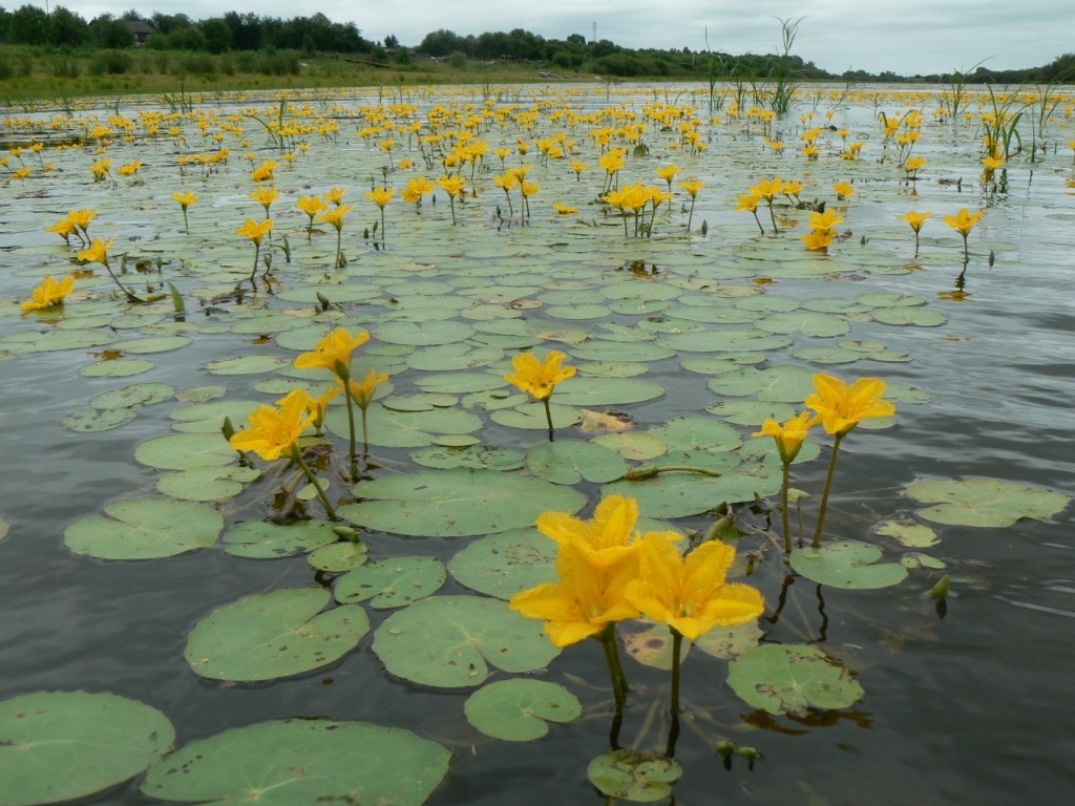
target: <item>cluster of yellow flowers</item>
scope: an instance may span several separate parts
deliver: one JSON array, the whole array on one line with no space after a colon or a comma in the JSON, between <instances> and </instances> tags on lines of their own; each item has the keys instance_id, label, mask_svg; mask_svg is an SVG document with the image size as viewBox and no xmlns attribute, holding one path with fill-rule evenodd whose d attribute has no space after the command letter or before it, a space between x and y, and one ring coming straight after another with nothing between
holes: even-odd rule
<instances>
[{"instance_id":1,"label":"cluster of yellow flowers","mask_svg":"<svg viewBox=\"0 0 1075 806\"><path fill-rule=\"evenodd\" d=\"M749 621L762 613L765 603L759 590L747 584L726 582L727 573L735 557L735 548L717 540L704 542L684 555L677 548L683 537L674 531L654 531L641 534L635 530L639 507L635 499L613 494L599 503L590 521L559 512L544 512L537 520L538 529L558 544L556 564L558 580L536 586L511 597L510 607L526 617L545 620L545 631L554 645L562 647L601 633L617 621L644 616L666 625L692 641L717 626L731 626Z\"/></svg>"}]
</instances>

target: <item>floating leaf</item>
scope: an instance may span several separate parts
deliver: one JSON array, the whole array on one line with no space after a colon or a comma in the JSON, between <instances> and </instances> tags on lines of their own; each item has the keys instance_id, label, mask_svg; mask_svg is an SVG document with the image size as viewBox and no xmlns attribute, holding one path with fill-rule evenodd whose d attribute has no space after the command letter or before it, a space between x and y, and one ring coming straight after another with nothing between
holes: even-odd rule
<instances>
[{"instance_id":1,"label":"floating leaf","mask_svg":"<svg viewBox=\"0 0 1075 806\"><path fill-rule=\"evenodd\" d=\"M731 659L759 645L765 634L757 623L757 619L749 622L732 627L717 627L700 636L694 643L698 650L713 657L721 659Z\"/></svg>"},{"instance_id":2,"label":"floating leaf","mask_svg":"<svg viewBox=\"0 0 1075 806\"><path fill-rule=\"evenodd\" d=\"M1050 518L1064 509L1070 501L1069 497L1056 491L1037 486L984 477L973 477L962 480L946 479L918 479L904 489L908 496L922 503L940 502L935 505L919 511L919 515L929 520L944 524L1002 528L1011 526L1024 518L1043 520Z\"/></svg>"},{"instance_id":3,"label":"floating leaf","mask_svg":"<svg viewBox=\"0 0 1075 806\"><path fill-rule=\"evenodd\" d=\"M411 454L412 460L424 467L444 469L454 468L491 469L500 471L517 469L524 466L526 454L523 450L516 448L481 445L473 445L461 447L431 447L416 451Z\"/></svg>"},{"instance_id":4,"label":"floating leaf","mask_svg":"<svg viewBox=\"0 0 1075 806\"><path fill-rule=\"evenodd\" d=\"M218 608L200 620L191 630L183 655L196 673L207 678L244 682L266 680L297 675L332 663L354 648L369 629L368 617L361 606L347 605L321 612L331 598L331 593L320 588L290 588L247 597Z\"/></svg>"},{"instance_id":5,"label":"floating leaf","mask_svg":"<svg viewBox=\"0 0 1075 806\"><path fill-rule=\"evenodd\" d=\"M218 431L210 433L188 433L172 434L152 439L142 443L135 449L135 459L145 465L167 470L185 470L194 468L217 467L234 463L237 455L235 451Z\"/></svg>"},{"instance_id":6,"label":"floating leaf","mask_svg":"<svg viewBox=\"0 0 1075 806\"><path fill-rule=\"evenodd\" d=\"M331 573L343 573L363 565L368 559L368 548L360 542L344 541L321 547L306 557L308 562L315 569Z\"/></svg>"},{"instance_id":7,"label":"floating leaf","mask_svg":"<svg viewBox=\"0 0 1075 806\"><path fill-rule=\"evenodd\" d=\"M597 756L588 766L587 775L591 783L606 796L637 802L654 802L668 798L672 792L672 785L683 775L683 768L675 761L652 751L640 751L623 748Z\"/></svg>"},{"instance_id":8,"label":"floating leaf","mask_svg":"<svg viewBox=\"0 0 1075 806\"><path fill-rule=\"evenodd\" d=\"M617 634L623 642L626 654L640 664L667 671L672 669L672 649L673 643L671 633L667 625L640 620L621 621L617 627ZM682 661L688 656L692 643L686 639L681 645L680 657Z\"/></svg>"},{"instance_id":9,"label":"floating leaf","mask_svg":"<svg viewBox=\"0 0 1075 806\"><path fill-rule=\"evenodd\" d=\"M607 482L625 476L628 465L620 455L596 443L573 440L559 440L538 445L527 451L526 464L529 470L539 477L556 484L573 485L583 480L596 483Z\"/></svg>"},{"instance_id":10,"label":"floating leaf","mask_svg":"<svg viewBox=\"0 0 1075 806\"><path fill-rule=\"evenodd\" d=\"M335 544L339 538L335 531L335 525L325 521L302 521L288 525L259 521L249 521L237 525L226 532L221 540L222 548L230 555L258 559L270 559L311 552L324 546Z\"/></svg>"},{"instance_id":11,"label":"floating leaf","mask_svg":"<svg viewBox=\"0 0 1075 806\"><path fill-rule=\"evenodd\" d=\"M270 721L232 730L188 744L149 769L141 788L146 795L170 801L226 803L256 802L262 806L318 806L329 803L392 804L396 806L418 806L425 802L447 773L450 754L445 748L408 731L365 723L302 719Z\"/></svg>"},{"instance_id":12,"label":"floating leaf","mask_svg":"<svg viewBox=\"0 0 1075 806\"><path fill-rule=\"evenodd\" d=\"M445 566L438 558L424 556L404 556L366 564L347 573L336 580L334 591L336 600L342 604L348 604L369 601L370 606L376 609L386 609L402 607L436 592L443 584L447 574Z\"/></svg>"},{"instance_id":13,"label":"floating leaf","mask_svg":"<svg viewBox=\"0 0 1075 806\"><path fill-rule=\"evenodd\" d=\"M935 531L927 526L910 521L898 520L889 520L876 525L874 530L877 534L894 538L902 545L909 548L925 548L936 544L938 539Z\"/></svg>"},{"instance_id":14,"label":"floating leaf","mask_svg":"<svg viewBox=\"0 0 1075 806\"><path fill-rule=\"evenodd\" d=\"M163 714L144 703L109 693L52 691L22 695L0 702L0 804L7 806L33 806L85 798L117 785L138 774L171 750L175 739L174 727Z\"/></svg>"},{"instance_id":15,"label":"floating leaf","mask_svg":"<svg viewBox=\"0 0 1075 806\"><path fill-rule=\"evenodd\" d=\"M121 426L133 420L137 415L133 409L127 408L116 408L99 410L92 408L83 408L69 414L62 421L63 426L69 430L80 433L89 433L110 430Z\"/></svg>"},{"instance_id":16,"label":"floating leaf","mask_svg":"<svg viewBox=\"0 0 1075 806\"><path fill-rule=\"evenodd\" d=\"M520 673L542 668L561 652L547 639L540 621L525 618L510 610L505 602L482 597L466 596L434 596L419 601L391 615L376 631L372 648L390 673L420 684L447 688L474 686L484 682L489 672L487 663L508 672Z\"/></svg>"},{"instance_id":17,"label":"floating leaf","mask_svg":"<svg viewBox=\"0 0 1075 806\"><path fill-rule=\"evenodd\" d=\"M223 527L223 519L220 513L203 504L162 497L148 497L111 502L103 509L107 516L93 515L82 518L69 525L64 533L64 542L74 553L112 560L136 560L168 557L214 545Z\"/></svg>"},{"instance_id":18,"label":"floating leaf","mask_svg":"<svg viewBox=\"0 0 1075 806\"><path fill-rule=\"evenodd\" d=\"M85 366L80 369L80 374L85 377L125 377L143 373L149 371L155 366L154 362L146 359L132 359L116 358L108 360L102 360Z\"/></svg>"},{"instance_id":19,"label":"floating leaf","mask_svg":"<svg viewBox=\"0 0 1075 806\"><path fill-rule=\"evenodd\" d=\"M556 543L534 528L525 528L492 535L476 541L454 555L448 563L448 570L458 582L478 592L505 599L521 591L556 579L555 563Z\"/></svg>"},{"instance_id":20,"label":"floating leaf","mask_svg":"<svg viewBox=\"0 0 1075 806\"><path fill-rule=\"evenodd\" d=\"M537 478L488 470L472 470L460 468L441 471L420 471L414 474L383 477L359 484L353 492L364 499L361 503L340 507L339 515L368 528L404 535L454 537L495 533L533 524L539 514L547 510L575 512L585 504L585 496L572 489L558 486Z\"/></svg>"},{"instance_id":21,"label":"floating leaf","mask_svg":"<svg viewBox=\"0 0 1075 806\"><path fill-rule=\"evenodd\" d=\"M805 645L786 645L764 644L742 654L729 664L728 683L740 698L749 704L773 714L805 715L807 708L826 709L838 709L848 707L865 695L863 688L842 665L827 656L817 648Z\"/></svg>"},{"instance_id":22,"label":"floating leaf","mask_svg":"<svg viewBox=\"0 0 1075 806\"><path fill-rule=\"evenodd\" d=\"M99 394L90 399L89 404L96 408L127 408L153 404L170 398L174 393L174 387L166 383L154 382L132 384Z\"/></svg>"},{"instance_id":23,"label":"floating leaf","mask_svg":"<svg viewBox=\"0 0 1075 806\"><path fill-rule=\"evenodd\" d=\"M233 465L219 467L197 468L164 474L158 481L156 486L159 492L170 497L193 501L218 501L235 496L242 491L244 484L256 479L261 475L258 469Z\"/></svg>"},{"instance_id":24,"label":"floating leaf","mask_svg":"<svg viewBox=\"0 0 1075 806\"><path fill-rule=\"evenodd\" d=\"M549 729L548 722L570 722L581 714L581 702L563 686L545 681L518 678L490 683L472 694L464 703L464 712L471 725L490 737L506 741L531 741L546 735Z\"/></svg>"},{"instance_id":25,"label":"floating leaf","mask_svg":"<svg viewBox=\"0 0 1075 806\"><path fill-rule=\"evenodd\" d=\"M674 518L700 514L716 508L719 504L753 501L756 495L763 497L779 492L781 482L779 465L744 465L717 478L690 472L668 472L643 481L616 481L605 488L605 495L616 493L637 498L640 510L654 518Z\"/></svg>"},{"instance_id":26,"label":"floating leaf","mask_svg":"<svg viewBox=\"0 0 1075 806\"><path fill-rule=\"evenodd\" d=\"M817 583L843 589L875 589L893 586L903 581L907 575L906 569L898 563L877 563L882 555L881 549L874 545L857 541L842 541L824 544L818 549L807 547L795 549L790 556L790 564L795 571Z\"/></svg>"}]
</instances>

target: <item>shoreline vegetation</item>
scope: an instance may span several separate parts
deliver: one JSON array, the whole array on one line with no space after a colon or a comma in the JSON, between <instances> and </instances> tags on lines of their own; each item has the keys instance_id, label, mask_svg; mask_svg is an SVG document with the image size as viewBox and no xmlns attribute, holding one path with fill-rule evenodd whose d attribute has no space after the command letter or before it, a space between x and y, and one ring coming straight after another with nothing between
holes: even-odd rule
<instances>
[{"instance_id":1,"label":"shoreline vegetation","mask_svg":"<svg viewBox=\"0 0 1075 806\"><path fill-rule=\"evenodd\" d=\"M578 33L556 41L519 29L462 36L445 29L430 32L415 47L403 46L394 35L376 43L363 39L355 23L334 23L321 14L285 20L229 11L220 17L195 21L183 14L142 17L132 10L118 19L106 14L89 21L59 5L48 11L25 4L12 12L0 7L0 92L8 104L37 99L149 93L218 92L266 89L553 82L690 81L730 83L740 88L775 82L891 82L933 84L1058 84L1075 80L1075 53L1059 56L1047 65L1015 70L991 70L983 64L942 74L907 76L850 69L836 76L791 53L732 55L716 51L628 49L607 40L589 41ZM796 28L799 21L781 21L785 33Z\"/></svg>"}]
</instances>

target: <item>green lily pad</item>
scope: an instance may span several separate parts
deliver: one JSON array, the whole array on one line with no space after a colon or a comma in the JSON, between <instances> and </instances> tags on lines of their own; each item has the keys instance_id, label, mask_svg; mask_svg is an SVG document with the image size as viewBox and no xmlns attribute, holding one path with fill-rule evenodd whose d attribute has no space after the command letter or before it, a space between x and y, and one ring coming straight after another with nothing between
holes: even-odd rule
<instances>
[{"instance_id":1,"label":"green lily pad","mask_svg":"<svg viewBox=\"0 0 1075 806\"><path fill-rule=\"evenodd\" d=\"M533 402L521 404L511 409L500 409L493 411L490 417L495 423L506 427L533 430L546 430L548 426L548 418L543 404ZM579 408L551 403L549 409L552 419L554 429L558 431L567 428L579 422L583 415Z\"/></svg>"},{"instance_id":2,"label":"green lily pad","mask_svg":"<svg viewBox=\"0 0 1075 806\"><path fill-rule=\"evenodd\" d=\"M389 343L416 346L442 345L450 343L464 341L474 334L474 328L467 323L451 320L424 320L422 321L398 321L385 323L375 328L372 335L376 340Z\"/></svg>"},{"instance_id":3,"label":"green lily pad","mask_svg":"<svg viewBox=\"0 0 1075 806\"><path fill-rule=\"evenodd\" d=\"M474 542L454 555L448 562L448 570L456 580L472 590L502 599L509 599L512 595L545 582L556 580L555 559L557 543L531 527L488 536Z\"/></svg>"},{"instance_id":4,"label":"green lily pad","mask_svg":"<svg viewBox=\"0 0 1075 806\"><path fill-rule=\"evenodd\" d=\"M361 606L349 605L322 611L331 599L331 593L320 588L290 588L249 596L218 608L197 622L189 634L184 656L194 671L201 676L213 679L245 682L266 680L297 675L332 663L354 648L369 629L369 618Z\"/></svg>"},{"instance_id":5,"label":"green lily pad","mask_svg":"<svg viewBox=\"0 0 1075 806\"><path fill-rule=\"evenodd\" d=\"M624 476L627 471L627 463L620 455L596 443L573 440L560 440L536 445L527 452L526 463L529 470L537 476L555 484L574 485L583 480L596 483L608 482Z\"/></svg>"},{"instance_id":6,"label":"green lily pad","mask_svg":"<svg viewBox=\"0 0 1075 806\"><path fill-rule=\"evenodd\" d=\"M740 432L715 418L702 415L688 415L670 420L649 430L650 435L661 440L669 450L695 450L712 453L736 450L742 443Z\"/></svg>"},{"instance_id":7,"label":"green lily pad","mask_svg":"<svg viewBox=\"0 0 1075 806\"><path fill-rule=\"evenodd\" d=\"M132 408L107 408L102 410L93 408L84 408L73 412L63 418L62 425L69 430L80 433L89 433L110 430L121 426L133 420L138 415Z\"/></svg>"},{"instance_id":8,"label":"green lily pad","mask_svg":"<svg viewBox=\"0 0 1075 806\"><path fill-rule=\"evenodd\" d=\"M307 556L307 561L314 569L331 573L343 573L363 565L368 559L368 548L362 543L350 541L344 541L321 547Z\"/></svg>"},{"instance_id":9,"label":"green lily pad","mask_svg":"<svg viewBox=\"0 0 1075 806\"><path fill-rule=\"evenodd\" d=\"M425 556L403 556L363 565L338 578L335 583L334 596L341 605L368 601L373 609L388 609L402 607L436 592L444 583L447 573L444 564L437 558Z\"/></svg>"},{"instance_id":10,"label":"green lily pad","mask_svg":"<svg viewBox=\"0 0 1075 806\"><path fill-rule=\"evenodd\" d=\"M257 559L271 559L312 552L322 547L335 544L339 538L335 531L335 525L325 521L303 521L286 525L260 521L248 521L229 529L221 538L221 545L225 552L234 556Z\"/></svg>"},{"instance_id":11,"label":"green lily pad","mask_svg":"<svg viewBox=\"0 0 1075 806\"><path fill-rule=\"evenodd\" d=\"M248 375L268 373L291 365L291 359L280 356L270 355L248 355L210 361L203 365L203 369L214 375L229 376Z\"/></svg>"},{"instance_id":12,"label":"green lily pad","mask_svg":"<svg viewBox=\"0 0 1075 806\"><path fill-rule=\"evenodd\" d=\"M109 693L52 691L21 695L0 702L0 802L6 806L33 806L85 798L115 786L140 773L171 750L175 739L175 731L170 721L158 710L138 701Z\"/></svg>"},{"instance_id":13,"label":"green lily pad","mask_svg":"<svg viewBox=\"0 0 1075 806\"><path fill-rule=\"evenodd\" d=\"M584 507L585 497L577 491L531 477L495 471L459 468L440 471L427 471L380 478L359 484L353 492L365 500L357 504L343 506L338 510L341 516L364 527L402 535L453 537L490 534L533 524L540 513L547 510L574 512Z\"/></svg>"},{"instance_id":14,"label":"green lily pad","mask_svg":"<svg viewBox=\"0 0 1075 806\"><path fill-rule=\"evenodd\" d=\"M147 359L136 359L116 358L112 359L101 360L85 366L80 369L80 375L87 377L125 377L143 373L149 371L155 366L154 362Z\"/></svg>"},{"instance_id":15,"label":"green lily pad","mask_svg":"<svg viewBox=\"0 0 1075 806\"><path fill-rule=\"evenodd\" d=\"M108 391L95 396L89 400L90 405L96 408L127 408L156 403L170 398L174 393L174 387L166 383L154 382L133 384L117 389Z\"/></svg>"},{"instance_id":16,"label":"green lily pad","mask_svg":"<svg viewBox=\"0 0 1075 806\"><path fill-rule=\"evenodd\" d=\"M546 638L541 621L525 618L510 610L505 602L484 597L464 596L434 596L419 601L387 618L374 634L373 649L390 673L423 685L450 688L480 685L489 674L488 664L511 673L529 672L544 667L561 652Z\"/></svg>"},{"instance_id":17,"label":"green lily pad","mask_svg":"<svg viewBox=\"0 0 1075 806\"><path fill-rule=\"evenodd\" d=\"M664 624L656 624L646 620L630 620L618 623L617 634L622 642L627 655L640 664L670 672L673 665L673 657L672 653L673 641L669 627ZM691 642L687 639L681 643L680 662L685 661L691 649Z\"/></svg>"},{"instance_id":18,"label":"green lily pad","mask_svg":"<svg viewBox=\"0 0 1075 806\"><path fill-rule=\"evenodd\" d=\"M668 472L643 481L618 481L605 486L604 495L616 493L637 498L640 510L654 518L674 518L700 514L714 509L720 504L754 501L756 496L769 496L779 491L781 484L781 472L779 466L775 465L744 465L717 478L690 472Z\"/></svg>"},{"instance_id":19,"label":"green lily pad","mask_svg":"<svg viewBox=\"0 0 1075 806\"><path fill-rule=\"evenodd\" d=\"M877 563L882 555L881 549L874 545L857 541L840 541L822 545L818 550L808 547L795 549L790 556L790 564L795 571L817 583L843 589L876 589L897 585L907 577L906 569L898 563Z\"/></svg>"},{"instance_id":20,"label":"green lily pad","mask_svg":"<svg viewBox=\"0 0 1075 806\"><path fill-rule=\"evenodd\" d=\"M392 804L396 806L421 806L446 775L451 754L442 746L398 728L387 728L367 723L298 719L270 721L235 729L189 744L150 768L141 787L144 794L164 800L216 804L256 802L262 806L321 806L328 803Z\"/></svg>"},{"instance_id":21,"label":"green lily pad","mask_svg":"<svg viewBox=\"0 0 1075 806\"><path fill-rule=\"evenodd\" d=\"M665 393L665 387L652 381L635 378L619 378L577 377L567 381L556 390L556 402L562 405L570 405L590 407L633 404L657 399Z\"/></svg>"},{"instance_id":22,"label":"green lily pad","mask_svg":"<svg viewBox=\"0 0 1075 806\"><path fill-rule=\"evenodd\" d=\"M900 326L936 327L947 322L947 316L942 312L923 307L893 307L889 308L876 308L869 313L879 323Z\"/></svg>"},{"instance_id":23,"label":"green lily pad","mask_svg":"<svg viewBox=\"0 0 1075 806\"><path fill-rule=\"evenodd\" d=\"M845 668L815 647L804 645L786 645L764 644L742 654L729 664L728 683L740 698L749 704L773 714L804 715L808 708L823 709L838 709L848 707L864 696L864 689Z\"/></svg>"},{"instance_id":24,"label":"green lily pad","mask_svg":"<svg viewBox=\"0 0 1075 806\"><path fill-rule=\"evenodd\" d=\"M145 465L167 470L183 470L205 467L217 467L230 464L236 460L236 452L218 431L214 433L188 433L172 434L152 439L142 443L135 448L135 459Z\"/></svg>"},{"instance_id":25,"label":"green lily pad","mask_svg":"<svg viewBox=\"0 0 1075 806\"><path fill-rule=\"evenodd\" d=\"M112 560L136 560L168 557L214 545L223 527L223 519L220 513L203 504L162 497L148 497L115 501L103 508L107 516L93 515L79 519L67 527L64 533L64 542L74 553Z\"/></svg>"},{"instance_id":26,"label":"green lily pad","mask_svg":"<svg viewBox=\"0 0 1075 806\"><path fill-rule=\"evenodd\" d=\"M1065 509L1071 499L1062 493L1037 486L984 477L973 477L962 480L946 479L918 479L904 489L908 496L922 503L937 503L917 513L930 521L944 524L1002 528L1011 526L1024 518L1045 520Z\"/></svg>"},{"instance_id":27,"label":"green lily pad","mask_svg":"<svg viewBox=\"0 0 1075 806\"><path fill-rule=\"evenodd\" d=\"M158 491L165 495L183 500L209 502L218 501L232 497L240 493L246 483L253 481L261 475L260 471L254 468L231 465L217 467L197 468L164 474L158 481L156 486Z\"/></svg>"},{"instance_id":28,"label":"green lily pad","mask_svg":"<svg viewBox=\"0 0 1075 806\"><path fill-rule=\"evenodd\" d=\"M114 343L111 348L128 354L146 354L172 351L184 347L192 342L191 337L179 335L172 335L168 336L152 336L130 339Z\"/></svg>"},{"instance_id":29,"label":"green lily pad","mask_svg":"<svg viewBox=\"0 0 1075 806\"><path fill-rule=\"evenodd\" d=\"M581 702L563 686L545 681L517 678L490 683L472 694L464 703L464 712L471 725L490 737L506 741L532 741L546 735L549 730L548 722L571 722L581 714Z\"/></svg>"},{"instance_id":30,"label":"green lily pad","mask_svg":"<svg viewBox=\"0 0 1075 806\"><path fill-rule=\"evenodd\" d=\"M484 423L478 415L458 409L440 408L418 411L397 411L375 402L368 410L367 423L369 443L378 447L405 448L425 447L433 444L436 435L471 433L480 429ZM333 406L324 419L325 430L346 440L349 433L349 425L345 406Z\"/></svg>"},{"instance_id":31,"label":"green lily pad","mask_svg":"<svg viewBox=\"0 0 1075 806\"><path fill-rule=\"evenodd\" d=\"M503 447L478 444L460 447L446 447L436 446L414 451L411 455L412 460L423 467L445 469L453 468L490 469L502 471L522 468L525 463L526 452L517 448Z\"/></svg>"},{"instance_id":32,"label":"green lily pad","mask_svg":"<svg viewBox=\"0 0 1075 806\"><path fill-rule=\"evenodd\" d=\"M604 434L594 438L594 442L612 450L629 460L640 461L647 461L660 456L668 450L668 445L662 438L647 432L629 431L616 433Z\"/></svg>"},{"instance_id":33,"label":"green lily pad","mask_svg":"<svg viewBox=\"0 0 1075 806\"><path fill-rule=\"evenodd\" d=\"M877 534L894 538L902 545L909 548L926 548L936 544L938 539L935 531L929 527L912 521L896 520L889 520L881 523L873 528Z\"/></svg>"},{"instance_id":34,"label":"green lily pad","mask_svg":"<svg viewBox=\"0 0 1075 806\"><path fill-rule=\"evenodd\" d=\"M781 365L762 369L751 367L743 367L732 372L722 374L706 383L710 390L719 395L737 397L754 396L763 401L801 404L806 395L814 391L813 370L795 365Z\"/></svg>"},{"instance_id":35,"label":"green lily pad","mask_svg":"<svg viewBox=\"0 0 1075 806\"><path fill-rule=\"evenodd\" d=\"M846 335L850 329L850 325L843 317L831 314L807 311L793 311L784 313L774 313L754 323L759 330L778 335L800 334L817 338L828 338Z\"/></svg>"},{"instance_id":36,"label":"green lily pad","mask_svg":"<svg viewBox=\"0 0 1075 806\"><path fill-rule=\"evenodd\" d=\"M726 660L734 658L759 645L764 635L764 631L759 627L757 619L749 622L732 627L717 627L700 636L694 644L698 650L713 657Z\"/></svg>"},{"instance_id":37,"label":"green lily pad","mask_svg":"<svg viewBox=\"0 0 1075 806\"><path fill-rule=\"evenodd\" d=\"M636 802L654 802L667 799L672 794L672 785L683 775L683 768L675 761L652 751L642 751L623 748L600 755L592 760L587 769L587 775L591 783L606 796Z\"/></svg>"}]
</instances>

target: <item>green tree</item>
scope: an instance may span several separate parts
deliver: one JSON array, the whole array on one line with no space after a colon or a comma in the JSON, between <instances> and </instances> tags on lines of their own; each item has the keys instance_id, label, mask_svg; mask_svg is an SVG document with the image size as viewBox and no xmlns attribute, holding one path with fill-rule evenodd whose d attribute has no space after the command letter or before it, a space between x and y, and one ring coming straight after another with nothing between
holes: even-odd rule
<instances>
[{"instance_id":1,"label":"green tree","mask_svg":"<svg viewBox=\"0 0 1075 806\"><path fill-rule=\"evenodd\" d=\"M12 13L8 26L9 42L13 44L34 45L44 45L49 43L51 26L48 14L42 9L36 6L24 5Z\"/></svg>"}]
</instances>

